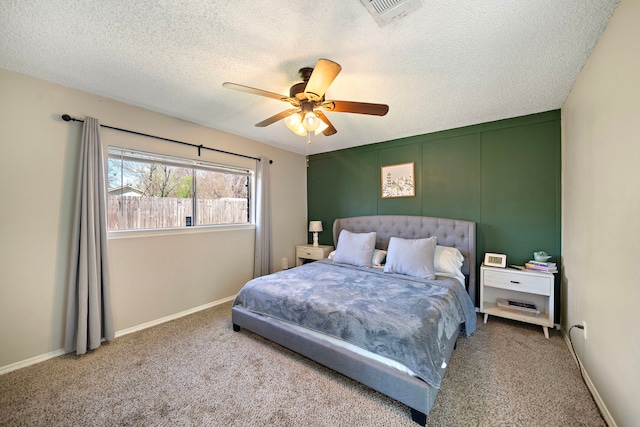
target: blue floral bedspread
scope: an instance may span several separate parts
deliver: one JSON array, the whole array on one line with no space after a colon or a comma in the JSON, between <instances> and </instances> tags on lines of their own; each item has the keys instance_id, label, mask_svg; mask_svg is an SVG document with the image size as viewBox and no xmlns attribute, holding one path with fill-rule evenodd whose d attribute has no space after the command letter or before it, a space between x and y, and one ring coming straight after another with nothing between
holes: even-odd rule
<instances>
[{"instance_id":1,"label":"blue floral bedspread","mask_svg":"<svg viewBox=\"0 0 640 427\"><path fill-rule=\"evenodd\" d=\"M474 306L464 287L456 279L439 277L435 280L427 280L396 274L383 273L381 269L355 267L323 260L251 280L243 287L234 300L233 305L239 305L252 312L300 325L338 338L377 354L404 364L430 385L439 389L444 371L441 367L447 342L463 321L467 337L475 330L476 316Z\"/></svg>"}]
</instances>

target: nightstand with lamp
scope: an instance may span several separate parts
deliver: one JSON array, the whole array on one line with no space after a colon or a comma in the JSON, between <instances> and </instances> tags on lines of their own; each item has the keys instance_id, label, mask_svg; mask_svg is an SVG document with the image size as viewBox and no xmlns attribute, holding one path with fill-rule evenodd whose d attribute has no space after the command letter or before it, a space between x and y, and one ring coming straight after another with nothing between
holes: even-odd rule
<instances>
[{"instance_id":1,"label":"nightstand with lamp","mask_svg":"<svg viewBox=\"0 0 640 427\"><path fill-rule=\"evenodd\" d=\"M330 252L335 248L329 245L319 245L318 240L318 233L323 231L322 221L310 221L308 231L313 233L313 245L296 245L296 266L302 265L307 260L320 260L328 257Z\"/></svg>"}]
</instances>

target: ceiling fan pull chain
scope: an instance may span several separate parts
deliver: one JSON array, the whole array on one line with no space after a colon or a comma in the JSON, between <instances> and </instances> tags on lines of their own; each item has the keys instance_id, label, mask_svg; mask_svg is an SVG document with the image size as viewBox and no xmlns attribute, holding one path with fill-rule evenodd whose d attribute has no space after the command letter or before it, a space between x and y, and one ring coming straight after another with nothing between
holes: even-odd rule
<instances>
[{"instance_id":1,"label":"ceiling fan pull chain","mask_svg":"<svg viewBox=\"0 0 640 427\"><path fill-rule=\"evenodd\" d=\"M308 145L312 144L311 143L311 132L309 131L307 132L308 138Z\"/></svg>"}]
</instances>

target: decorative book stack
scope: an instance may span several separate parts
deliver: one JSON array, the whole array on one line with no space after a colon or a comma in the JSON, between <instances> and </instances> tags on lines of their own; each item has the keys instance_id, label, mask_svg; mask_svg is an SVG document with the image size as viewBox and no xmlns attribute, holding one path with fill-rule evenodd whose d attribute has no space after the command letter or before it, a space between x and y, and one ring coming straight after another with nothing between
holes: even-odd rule
<instances>
[{"instance_id":1,"label":"decorative book stack","mask_svg":"<svg viewBox=\"0 0 640 427\"><path fill-rule=\"evenodd\" d=\"M525 269L540 271L552 273L556 273L558 272L556 263L552 262L541 262L532 260L525 263Z\"/></svg>"}]
</instances>

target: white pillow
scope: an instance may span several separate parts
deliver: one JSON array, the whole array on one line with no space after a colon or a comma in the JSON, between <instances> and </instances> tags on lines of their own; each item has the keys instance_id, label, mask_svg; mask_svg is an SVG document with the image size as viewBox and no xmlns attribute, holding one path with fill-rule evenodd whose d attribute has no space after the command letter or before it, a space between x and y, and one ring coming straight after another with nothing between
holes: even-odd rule
<instances>
[{"instance_id":1,"label":"white pillow","mask_svg":"<svg viewBox=\"0 0 640 427\"><path fill-rule=\"evenodd\" d=\"M342 230L339 236L336 251L333 258L333 262L353 265L358 266L371 266L372 259L375 246L376 232L364 233L352 233L346 230Z\"/></svg>"},{"instance_id":2,"label":"white pillow","mask_svg":"<svg viewBox=\"0 0 640 427\"><path fill-rule=\"evenodd\" d=\"M376 249L374 249L371 264L376 267L380 267L384 265L384 263L387 253L387 251ZM335 250L331 252L330 252L328 256L328 260L333 260L336 252Z\"/></svg>"},{"instance_id":3,"label":"white pillow","mask_svg":"<svg viewBox=\"0 0 640 427\"><path fill-rule=\"evenodd\" d=\"M465 258L457 248L443 246L437 245L435 250L434 259L434 267L436 272L441 272L453 274L460 272Z\"/></svg>"},{"instance_id":4,"label":"white pillow","mask_svg":"<svg viewBox=\"0 0 640 427\"><path fill-rule=\"evenodd\" d=\"M391 237L389 243L387 257L384 272L401 274L428 279L435 279L434 258L437 241L437 237L433 237L421 239L404 239L396 237Z\"/></svg>"},{"instance_id":5,"label":"white pillow","mask_svg":"<svg viewBox=\"0 0 640 427\"><path fill-rule=\"evenodd\" d=\"M464 284L465 282L465 277L461 270L465 258L457 248L443 246L437 245L435 250L434 259L434 267L436 274L440 273L441 274L449 275L458 279Z\"/></svg>"},{"instance_id":6,"label":"white pillow","mask_svg":"<svg viewBox=\"0 0 640 427\"><path fill-rule=\"evenodd\" d=\"M387 255L387 251L376 249L374 249L374 250L371 262L373 266L378 266L378 267L383 265L386 257Z\"/></svg>"}]
</instances>

